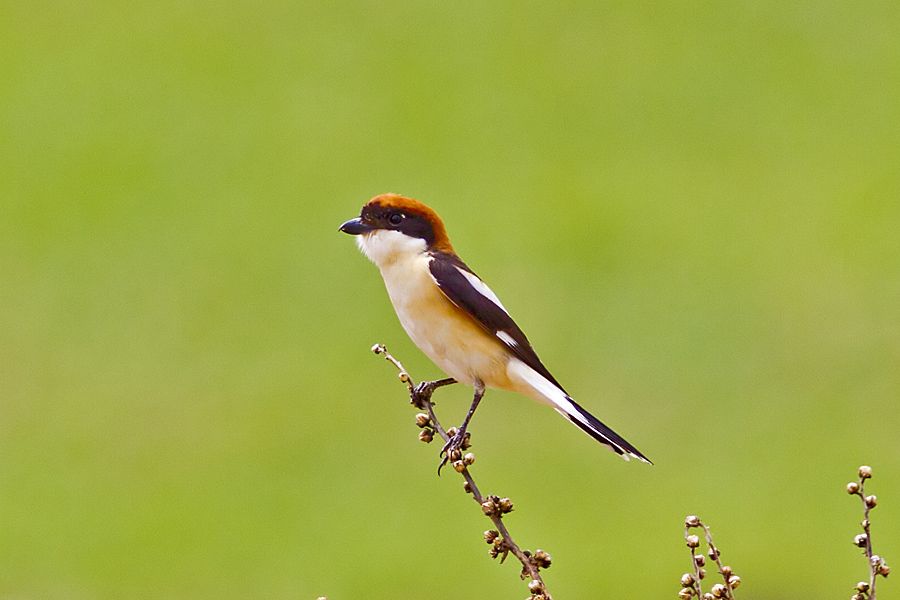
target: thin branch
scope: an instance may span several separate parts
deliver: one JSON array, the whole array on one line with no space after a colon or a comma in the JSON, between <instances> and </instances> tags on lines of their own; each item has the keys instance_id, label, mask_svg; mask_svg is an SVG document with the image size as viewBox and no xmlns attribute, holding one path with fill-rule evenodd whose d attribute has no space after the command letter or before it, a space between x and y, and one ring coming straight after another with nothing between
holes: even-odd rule
<instances>
[{"instance_id":1,"label":"thin branch","mask_svg":"<svg viewBox=\"0 0 900 600\"><path fill-rule=\"evenodd\" d=\"M724 565L721 561L721 552L714 542L709 528L697 515L690 515L685 518L685 543L690 550L693 573L685 573L681 579L682 590L678 594L682 600L689 600L695 597L704 600L719 599L734 600L734 590L741 584L741 578L735 574L730 566ZM703 593L701 581L706 577L705 565L706 557L697 551L701 544L699 536L690 533L692 528L702 528L708 550L707 555L716 564L718 572L722 577L723 582L713 585L710 592Z\"/></svg>"},{"instance_id":2,"label":"thin branch","mask_svg":"<svg viewBox=\"0 0 900 600\"><path fill-rule=\"evenodd\" d=\"M857 600L876 600L876 585L878 576L888 577L890 570L883 557L874 554L871 535L870 511L877 506L877 499L875 495L865 495L865 482L872 477L872 468L864 465L858 468L858 481L848 483L846 487L848 493L859 497L863 505L864 517L861 523L863 533L854 537L854 545L863 548L869 570L869 582L859 582L856 586L856 592L852 599Z\"/></svg>"},{"instance_id":3,"label":"thin branch","mask_svg":"<svg viewBox=\"0 0 900 600\"><path fill-rule=\"evenodd\" d=\"M485 531L485 541L492 545L490 553L493 558L500 557L501 563L510 553L518 559L522 566L521 578L531 578L528 585L532 600L551 600L539 570L550 567L551 557L539 548L534 554L521 548L513 539L503 520L503 515L513 511L512 502L507 498L503 498L493 495L483 496L468 468L474 463L475 457L472 453L463 454L457 449L450 458L451 465L465 480L464 488L481 507L482 511L493 523L495 530ZM443 380L436 382L426 382L417 386L400 361L393 357L382 344L377 344L371 348L375 354L381 355L398 369L400 381L406 385L410 398L410 403L426 413L417 415L417 425L423 429L419 439L427 442L431 442L431 432L437 433L446 443L456 432L456 428L445 429L436 415L431 395L437 387L453 382L453 380ZM469 446L468 438L463 445L463 450Z\"/></svg>"}]
</instances>

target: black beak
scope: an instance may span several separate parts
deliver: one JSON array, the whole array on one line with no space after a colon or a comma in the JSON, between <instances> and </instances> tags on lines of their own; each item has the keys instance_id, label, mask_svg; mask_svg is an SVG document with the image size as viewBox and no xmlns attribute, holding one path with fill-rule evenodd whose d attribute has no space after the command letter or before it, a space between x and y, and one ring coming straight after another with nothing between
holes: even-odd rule
<instances>
[{"instance_id":1,"label":"black beak","mask_svg":"<svg viewBox=\"0 0 900 600\"><path fill-rule=\"evenodd\" d=\"M372 231L374 228L362 222L361 218L356 218L345 222L339 228L340 231L351 235L360 235Z\"/></svg>"}]
</instances>

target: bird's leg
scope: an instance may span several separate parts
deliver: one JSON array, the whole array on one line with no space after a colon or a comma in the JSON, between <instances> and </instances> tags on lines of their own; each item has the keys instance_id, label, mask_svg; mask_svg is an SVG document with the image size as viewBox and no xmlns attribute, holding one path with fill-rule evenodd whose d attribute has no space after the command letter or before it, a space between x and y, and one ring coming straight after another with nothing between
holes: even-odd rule
<instances>
[{"instance_id":1,"label":"bird's leg","mask_svg":"<svg viewBox=\"0 0 900 600\"><path fill-rule=\"evenodd\" d=\"M474 395L472 403L462 424L446 443L443 447L440 454L443 458L438 469L439 474L442 467L450 460L459 460L459 458L452 456L466 446L466 440L467 436L466 429L485 392L484 384L476 380Z\"/></svg>"},{"instance_id":2,"label":"bird's leg","mask_svg":"<svg viewBox=\"0 0 900 600\"><path fill-rule=\"evenodd\" d=\"M452 378L447 378L434 381L427 381L421 382L417 385L410 392L411 403L418 408L423 410L426 408L425 403L430 401L432 395L436 389L456 383L456 380Z\"/></svg>"}]
</instances>

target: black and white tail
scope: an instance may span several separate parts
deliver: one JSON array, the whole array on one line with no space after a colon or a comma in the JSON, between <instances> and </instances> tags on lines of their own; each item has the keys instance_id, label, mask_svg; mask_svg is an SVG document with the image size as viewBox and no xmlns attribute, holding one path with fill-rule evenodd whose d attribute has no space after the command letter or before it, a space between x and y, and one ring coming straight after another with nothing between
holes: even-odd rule
<instances>
[{"instance_id":1,"label":"black and white tail","mask_svg":"<svg viewBox=\"0 0 900 600\"><path fill-rule=\"evenodd\" d=\"M607 446L626 460L633 457L649 464L653 463L636 448L578 404L562 389L521 361L514 359L508 364L507 371L511 378L518 382L521 386L518 391L525 393L537 400L551 405L554 409L599 442Z\"/></svg>"},{"instance_id":2,"label":"black and white tail","mask_svg":"<svg viewBox=\"0 0 900 600\"><path fill-rule=\"evenodd\" d=\"M628 461L632 456L646 463L653 464L650 460L631 444L574 401L571 397L565 395L565 403L554 402L554 408L560 413L599 442L610 447L615 452Z\"/></svg>"}]
</instances>

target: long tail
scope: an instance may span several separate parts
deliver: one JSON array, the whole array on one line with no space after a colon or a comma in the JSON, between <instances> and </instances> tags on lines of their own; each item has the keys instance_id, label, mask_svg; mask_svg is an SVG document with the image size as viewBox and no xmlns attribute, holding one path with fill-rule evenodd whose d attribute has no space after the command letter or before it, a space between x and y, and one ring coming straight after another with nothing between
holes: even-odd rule
<instances>
[{"instance_id":1,"label":"long tail","mask_svg":"<svg viewBox=\"0 0 900 600\"><path fill-rule=\"evenodd\" d=\"M647 457L631 444L574 401L566 392L521 361L514 359L508 364L507 371L511 378L523 384L519 390L538 400L549 404L558 412L599 442L607 446L626 460L633 457L649 464L653 464Z\"/></svg>"},{"instance_id":2,"label":"long tail","mask_svg":"<svg viewBox=\"0 0 900 600\"><path fill-rule=\"evenodd\" d=\"M613 451L622 456L626 461L632 456L649 464L653 464L647 457L631 444L578 404L569 396L565 394L565 400L561 402L554 401L554 408L560 413L599 442L610 447Z\"/></svg>"}]
</instances>

